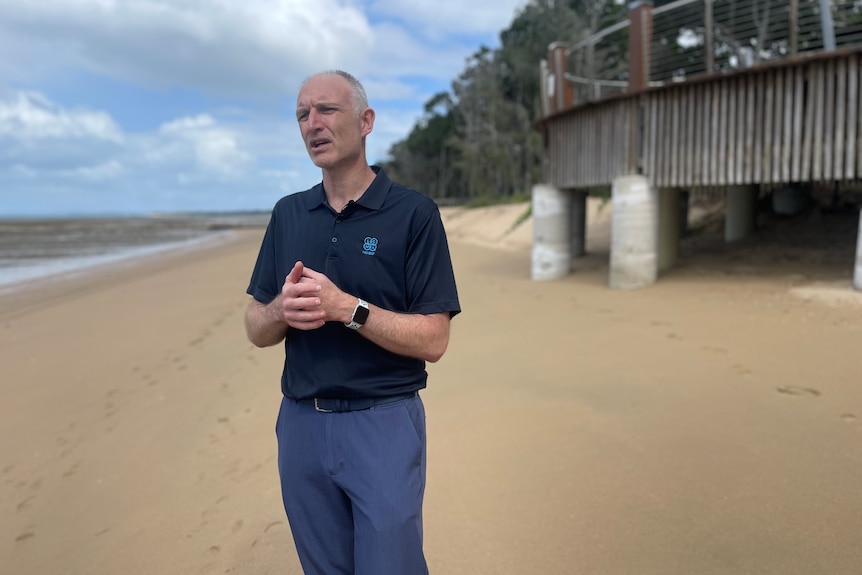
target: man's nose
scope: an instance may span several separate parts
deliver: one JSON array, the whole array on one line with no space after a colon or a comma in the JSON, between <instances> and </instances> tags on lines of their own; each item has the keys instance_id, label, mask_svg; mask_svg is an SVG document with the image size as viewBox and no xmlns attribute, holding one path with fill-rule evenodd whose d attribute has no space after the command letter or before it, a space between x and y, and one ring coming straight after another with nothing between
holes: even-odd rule
<instances>
[{"instance_id":1,"label":"man's nose","mask_svg":"<svg viewBox=\"0 0 862 575\"><path fill-rule=\"evenodd\" d=\"M321 116L316 110L312 108L309 113L307 120L308 127L311 129L315 129L320 126L320 122Z\"/></svg>"}]
</instances>

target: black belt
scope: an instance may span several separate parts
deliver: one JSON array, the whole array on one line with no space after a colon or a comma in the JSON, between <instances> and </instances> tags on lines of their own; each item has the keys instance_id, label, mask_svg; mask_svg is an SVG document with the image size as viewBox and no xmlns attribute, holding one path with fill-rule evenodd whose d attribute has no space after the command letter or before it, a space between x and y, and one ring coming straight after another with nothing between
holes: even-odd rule
<instances>
[{"instance_id":1,"label":"black belt","mask_svg":"<svg viewBox=\"0 0 862 575\"><path fill-rule=\"evenodd\" d=\"M363 410L379 405L383 405L415 397L418 393L414 392L376 398L339 399L311 398L296 400L300 403L313 406L318 412L343 412Z\"/></svg>"}]
</instances>

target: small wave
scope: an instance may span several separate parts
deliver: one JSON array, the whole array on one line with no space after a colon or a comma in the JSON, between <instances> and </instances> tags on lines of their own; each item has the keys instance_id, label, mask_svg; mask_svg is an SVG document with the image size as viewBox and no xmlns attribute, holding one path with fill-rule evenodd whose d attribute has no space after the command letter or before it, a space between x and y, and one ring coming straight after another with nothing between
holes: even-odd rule
<instances>
[{"instance_id":1,"label":"small wave","mask_svg":"<svg viewBox=\"0 0 862 575\"><path fill-rule=\"evenodd\" d=\"M183 240L159 243L143 246L107 248L104 252L97 255L69 256L48 259L40 258L25 258L0 260L0 294L16 290L28 282L57 275L79 275L107 265L131 262L138 259L169 251L195 249L214 243L225 241L234 233L230 231L221 231Z\"/></svg>"}]
</instances>

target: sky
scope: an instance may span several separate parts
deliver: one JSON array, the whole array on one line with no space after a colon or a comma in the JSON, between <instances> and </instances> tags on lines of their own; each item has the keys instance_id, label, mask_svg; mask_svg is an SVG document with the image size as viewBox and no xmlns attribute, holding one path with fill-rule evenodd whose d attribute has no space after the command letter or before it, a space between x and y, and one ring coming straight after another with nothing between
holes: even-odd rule
<instances>
[{"instance_id":1,"label":"sky","mask_svg":"<svg viewBox=\"0 0 862 575\"><path fill-rule=\"evenodd\" d=\"M483 45L497 47L499 32L508 27L526 0L197 0L0 0L0 216L129 215L162 212L270 210L279 197L309 188L321 180L320 172L307 157L295 120L296 93L303 79L316 72L336 68L349 70L363 82L377 119L367 144L369 162L385 161L390 144L407 136L431 95L449 89L467 59Z\"/></svg>"}]
</instances>

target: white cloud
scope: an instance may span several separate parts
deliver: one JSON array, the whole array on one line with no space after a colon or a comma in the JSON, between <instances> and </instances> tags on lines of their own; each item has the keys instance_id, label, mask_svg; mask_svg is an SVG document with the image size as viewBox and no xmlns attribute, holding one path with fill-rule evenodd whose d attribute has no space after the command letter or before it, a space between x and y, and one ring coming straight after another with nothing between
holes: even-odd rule
<instances>
[{"instance_id":1,"label":"white cloud","mask_svg":"<svg viewBox=\"0 0 862 575\"><path fill-rule=\"evenodd\" d=\"M252 156L241 148L236 134L225 128L219 126L213 118L207 115L177 119L161 126L158 133L168 141L159 139L154 142L158 149L147 152L146 157L158 158L159 150L167 149L174 157L169 159L175 161L188 154L192 156L197 166L206 172L223 176L239 175L252 161Z\"/></svg>"},{"instance_id":2,"label":"white cloud","mask_svg":"<svg viewBox=\"0 0 862 575\"><path fill-rule=\"evenodd\" d=\"M102 112L83 110L62 110L40 94L32 92L19 92L0 99L0 138L14 138L24 140L47 139L68 139L91 138L118 143L122 141L121 131L109 115Z\"/></svg>"},{"instance_id":3,"label":"white cloud","mask_svg":"<svg viewBox=\"0 0 862 575\"><path fill-rule=\"evenodd\" d=\"M263 94L292 90L302 78L319 69L339 66L352 69L367 58L373 41L371 29L364 15L354 7L335 0L195 0L183 2L168 0L48 0L0 0L0 45L6 53L29 54L17 63L8 61L2 65L17 76L31 78L36 73L50 73L59 69L78 68L155 87L186 85L217 93L240 94Z\"/></svg>"},{"instance_id":4,"label":"white cloud","mask_svg":"<svg viewBox=\"0 0 862 575\"><path fill-rule=\"evenodd\" d=\"M4 211L12 209L8 199L15 196L19 210L32 210L39 204L48 203L50 207L69 205L71 209L88 211L111 210L110 205L122 206L134 201L141 205L163 202L161 209L170 209L170 204L188 209L205 209L223 204L225 199L240 198L258 207L270 204L287 184L285 173L277 179L256 170L259 155L242 144L244 125L229 126L206 114L175 119L150 132L135 134L124 134L109 115L100 111L78 111L65 109L38 93L18 92L0 99L0 193L4 198ZM86 197L91 198L89 203L81 200Z\"/></svg>"},{"instance_id":5,"label":"white cloud","mask_svg":"<svg viewBox=\"0 0 862 575\"><path fill-rule=\"evenodd\" d=\"M182 166L185 171L192 170L209 177L237 175L253 162L253 156L241 146L237 132L221 124L208 114L181 118L165 123L155 132L136 135L125 135L107 112L64 109L41 94L32 92L17 92L0 99L0 167L5 156L7 164L40 168L93 179L102 179L119 174L121 165L137 164L167 168Z\"/></svg>"},{"instance_id":6,"label":"white cloud","mask_svg":"<svg viewBox=\"0 0 862 575\"><path fill-rule=\"evenodd\" d=\"M321 69L340 68L353 71L364 79L392 79L404 74L449 80L463 65L465 56L479 46L454 38L450 34L481 34L493 37L511 21L516 7L525 0L483 0L471 2L428 0L370 0L370 10L377 15L372 24L354 0L115 0L0 0L0 54L27 54L26 58L2 59L0 71L13 78L29 81L52 74L83 70L154 88L185 86L213 94L263 97L295 93L297 85L308 75Z\"/></svg>"}]
</instances>

